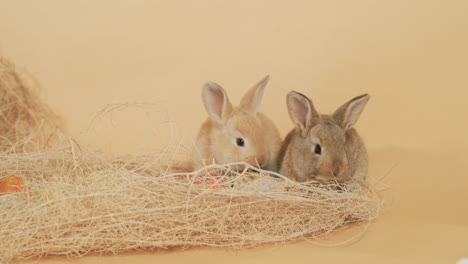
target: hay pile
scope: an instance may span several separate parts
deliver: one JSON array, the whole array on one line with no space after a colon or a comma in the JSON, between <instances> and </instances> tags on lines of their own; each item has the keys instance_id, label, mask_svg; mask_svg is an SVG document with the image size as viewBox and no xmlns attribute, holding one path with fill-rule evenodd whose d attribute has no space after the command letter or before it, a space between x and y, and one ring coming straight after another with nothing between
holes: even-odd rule
<instances>
[{"instance_id":1,"label":"hay pile","mask_svg":"<svg viewBox=\"0 0 468 264\"><path fill-rule=\"evenodd\" d=\"M12 63L5 59L0 57L0 150L14 149L27 150L35 150L47 148L49 142L54 140L55 130L63 127L62 120L43 103L34 87L32 79L19 74Z\"/></svg>"},{"instance_id":2,"label":"hay pile","mask_svg":"<svg viewBox=\"0 0 468 264\"><path fill-rule=\"evenodd\" d=\"M170 152L149 156L110 158L100 153L93 152L76 143L61 132L57 118L38 98L34 92L16 74L12 65L2 60L0 64L0 93L2 97L0 130L4 141L0 150L0 179L13 175L23 177L31 187L31 191L16 194L0 195L0 262L38 258L50 255L79 255L161 249L174 247L185 248L197 246L218 246L238 248L254 247L263 243L276 243L321 237L340 227L357 222L369 222L377 216L381 205L374 192L369 187L335 190L334 186L318 186L305 183L295 183L283 177L274 178L264 172L251 167L259 175L256 180L246 180L246 173L237 173L229 170L227 166L212 166L194 173L173 173L166 159L174 154ZM199 180L199 175L208 172L218 175L215 183L194 184Z\"/></svg>"}]
</instances>

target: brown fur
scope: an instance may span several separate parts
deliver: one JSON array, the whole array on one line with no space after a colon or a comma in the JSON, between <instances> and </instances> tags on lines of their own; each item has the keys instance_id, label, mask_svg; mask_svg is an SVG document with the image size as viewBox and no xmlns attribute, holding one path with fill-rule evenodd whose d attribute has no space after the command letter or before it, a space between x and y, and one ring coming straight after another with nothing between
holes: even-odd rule
<instances>
[{"instance_id":1,"label":"brown fur","mask_svg":"<svg viewBox=\"0 0 468 264\"><path fill-rule=\"evenodd\" d=\"M272 121L263 114L257 111L260 104L264 86L269 79L265 78L249 90L244 96L239 107L232 106L228 99L227 95L221 87L211 83L209 88L203 89L212 89L216 95L212 96L208 93L204 92L203 97L205 105L210 116L201 126L196 141L195 147L193 153L193 158L196 170L211 163L224 164L234 162L243 161L255 166L260 166L261 168L276 171L277 169L277 157L281 142L278 130ZM245 147L240 147L236 145L236 138L243 138L245 141ZM219 116L216 111L218 109L211 106L216 105L222 100L223 107ZM243 169L240 167L232 168L238 170ZM217 94L223 94L222 98Z\"/></svg>"},{"instance_id":2,"label":"brown fur","mask_svg":"<svg viewBox=\"0 0 468 264\"><path fill-rule=\"evenodd\" d=\"M341 107L332 115L318 115L311 101L303 95L292 91L288 96L288 110L297 127L288 134L282 144L279 156L280 173L294 180L303 182L313 180L321 182L332 182L343 183L353 181L364 182L367 174L367 152L364 144L356 131L352 126L357 120L370 96L366 95L354 98ZM319 144L322 148L322 154L314 154L315 144Z\"/></svg>"}]
</instances>

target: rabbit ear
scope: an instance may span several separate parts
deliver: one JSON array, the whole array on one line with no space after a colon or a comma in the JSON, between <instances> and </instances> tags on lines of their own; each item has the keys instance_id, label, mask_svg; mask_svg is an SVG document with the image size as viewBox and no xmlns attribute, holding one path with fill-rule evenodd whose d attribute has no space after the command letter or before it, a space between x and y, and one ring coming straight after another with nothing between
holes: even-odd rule
<instances>
[{"instance_id":1,"label":"rabbit ear","mask_svg":"<svg viewBox=\"0 0 468 264\"><path fill-rule=\"evenodd\" d=\"M227 119L227 118L232 111L232 106L228 98L226 93L222 87L215 83L211 82L207 82L204 86L202 90L202 97L204 105L207 111L211 118L212 118L219 123Z\"/></svg>"},{"instance_id":2,"label":"rabbit ear","mask_svg":"<svg viewBox=\"0 0 468 264\"><path fill-rule=\"evenodd\" d=\"M258 112L261 102L263 94L264 89L269 80L269 75L267 75L260 81L247 91L245 95L243 97L240 104L240 108L245 110L253 114L255 114Z\"/></svg>"},{"instance_id":3,"label":"rabbit ear","mask_svg":"<svg viewBox=\"0 0 468 264\"><path fill-rule=\"evenodd\" d=\"M349 101L335 111L333 117L338 124L346 130L351 128L356 123L360 116L365 106L370 98L369 94L365 94L354 98Z\"/></svg>"},{"instance_id":4,"label":"rabbit ear","mask_svg":"<svg viewBox=\"0 0 468 264\"><path fill-rule=\"evenodd\" d=\"M309 130L319 118L319 116L312 103L307 97L302 94L297 92L292 91L287 94L287 106L289 114L291 118L296 124L300 131L302 136L306 136Z\"/></svg>"}]
</instances>

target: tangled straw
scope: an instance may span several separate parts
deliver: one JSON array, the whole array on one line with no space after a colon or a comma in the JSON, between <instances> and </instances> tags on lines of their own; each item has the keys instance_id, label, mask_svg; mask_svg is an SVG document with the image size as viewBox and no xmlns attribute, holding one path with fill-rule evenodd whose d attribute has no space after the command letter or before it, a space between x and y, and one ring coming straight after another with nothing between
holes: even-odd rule
<instances>
[{"instance_id":1,"label":"tangled straw","mask_svg":"<svg viewBox=\"0 0 468 264\"><path fill-rule=\"evenodd\" d=\"M10 76L18 76L11 64L0 60L0 91L3 102L10 102L9 106L2 105L0 112L3 120L0 125L4 142L0 150L0 180L10 176L19 176L25 179L32 189L28 192L0 196L0 262L10 262L16 260L35 259L52 255L80 256L90 254L125 252L139 250L150 250L176 247L187 248L198 246L208 246L242 248L254 247L264 243L275 243L318 238L350 223L362 222L368 223L379 214L381 203L373 189L365 186L341 188L294 182L281 175L266 172L242 163L246 170L239 172L230 170L228 165L212 165L195 172L175 172L172 168L179 161L171 161L174 152L170 150L152 155L112 158L84 148L60 131L57 117L40 101L35 93L21 81ZM200 175L216 175L215 183L199 182ZM247 175L256 175L256 180L245 180Z\"/></svg>"}]
</instances>

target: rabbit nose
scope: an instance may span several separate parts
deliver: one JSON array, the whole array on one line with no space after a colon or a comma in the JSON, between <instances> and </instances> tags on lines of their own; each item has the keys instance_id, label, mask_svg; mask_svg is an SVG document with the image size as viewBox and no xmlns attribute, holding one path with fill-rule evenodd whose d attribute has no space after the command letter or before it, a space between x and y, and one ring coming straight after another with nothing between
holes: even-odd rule
<instances>
[{"instance_id":1,"label":"rabbit nose","mask_svg":"<svg viewBox=\"0 0 468 264\"><path fill-rule=\"evenodd\" d=\"M257 162L259 166L263 168L265 166L265 162L266 163L264 158L262 157L258 157L256 158L256 162Z\"/></svg>"},{"instance_id":2,"label":"rabbit nose","mask_svg":"<svg viewBox=\"0 0 468 264\"><path fill-rule=\"evenodd\" d=\"M246 162L253 166L257 166L262 167L265 165L265 159L261 157L250 156L245 159Z\"/></svg>"},{"instance_id":3,"label":"rabbit nose","mask_svg":"<svg viewBox=\"0 0 468 264\"><path fill-rule=\"evenodd\" d=\"M347 164L342 166L335 166L333 172L334 177L346 177L349 171Z\"/></svg>"},{"instance_id":4,"label":"rabbit nose","mask_svg":"<svg viewBox=\"0 0 468 264\"><path fill-rule=\"evenodd\" d=\"M334 160L332 163L332 172L334 177L345 177L348 172L348 165L340 160Z\"/></svg>"}]
</instances>

